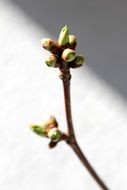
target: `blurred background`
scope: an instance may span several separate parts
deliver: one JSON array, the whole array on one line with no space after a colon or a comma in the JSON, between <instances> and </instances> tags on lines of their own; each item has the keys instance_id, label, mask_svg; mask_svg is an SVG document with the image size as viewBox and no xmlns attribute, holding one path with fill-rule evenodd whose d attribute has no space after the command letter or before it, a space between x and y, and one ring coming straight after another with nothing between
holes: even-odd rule
<instances>
[{"instance_id":1,"label":"blurred background","mask_svg":"<svg viewBox=\"0 0 127 190\"><path fill-rule=\"evenodd\" d=\"M127 121L127 90L126 86L127 82L127 22L127 2L124 0L119 1L117 0L108 1L102 0L85 0L71 1L49 0L45 1L41 0L0 0L0 48L1 52L0 59L0 153L0 190L41 190L76 189L99 190L98 186L84 168L71 150L64 143L60 143L54 150L48 150L48 140L39 137L32 133L28 127L32 123L40 123L47 119L50 115L55 115L62 130L66 131L62 85L59 79L59 70L46 67L44 60L49 54L41 48L40 42L41 38L46 38L50 37L54 39L58 38L60 30L64 25L68 25L70 29L70 33L76 35L78 40L77 51L81 54L86 55L87 60L87 64L80 68L72 71L72 97L73 119L78 141L83 151L91 163L111 190L127 190L127 184L126 178L127 174L127 137L127 129L126 125Z\"/></svg>"}]
</instances>

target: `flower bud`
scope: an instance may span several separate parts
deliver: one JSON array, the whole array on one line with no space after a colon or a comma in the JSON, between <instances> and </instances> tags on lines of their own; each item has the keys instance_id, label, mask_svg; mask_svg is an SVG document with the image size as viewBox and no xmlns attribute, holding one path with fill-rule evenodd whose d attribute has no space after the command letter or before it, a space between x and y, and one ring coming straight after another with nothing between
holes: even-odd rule
<instances>
[{"instance_id":1,"label":"flower bud","mask_svg":"<svg viewBox=\"0 0 127 190\"><path fill-rule=\"evenodd\" d=\"M47 122L49 126L50 125L58 126L58 124L55 117L53 116L51 116Z\"/></svg>"},{"instance_id":2,"label":"flower bud","mask_svg":"<svg viewBox=\"0 0 127 190\"><path fill-rule=\"evenodd\" d=\"M48 137L53 141L56 142L60 140L61 138L61 132L57 129L59 128L53 128L51 129L50 129L48 133Z\"/></svg>"},{"instance_id":3,"label":"flower bud","mask_svg":"<svg viewBox=\"0 0 127 190\"><path fill-rule=\"evenodd\" d=\"M66 24L62 29L59 36L58 43L60 46L63 46L68 44L69 38L69 30Z\"/></svg>"},{"instance_id":4,"label":"flower bud","mask_svg":"<svg viewBox=\"0 0 127 190\"><path fill-rule=\"evenodd\" d=\"M56 56L52 54L50 57L45 59L45 64L46 62L47 66L51 67L55 67L57 60Z\"/></svg>"},{"instance_id":5,"label":"flower bud","mask_svg":"<svg viewBox=\"0 0 127 190\"><path fill-rule=\"evenodd\" d=\"M75 36L73 35L69 35L69 45L73 47L74 46L76 46L77 41Z\"/></svg>"},{"instance_id":6,"label":"flower bud","mask_svg":"<svg viewBox=\"0 0 127 190\"><path fill-rule=\"evenodd\" d=\"M46 136L45 130L42 126L36 125L32 125L29 127L33 130L32 131L41 136Z\"/></svg>"},{"instance_id":7,"label":"flower bud","mask_svg":"<svg viewBox=\"0 0 127 190\"><path fill-rule=\"evenodd\" d=\"M60 48L58 46L52 39L48 38L46 39L42 39L41 42L42 47L47 50L54 54L58 54L60 52Z\"/></svg>"},{"instance_id":8,"label":"flower bud","mask_svg":"<svg viewBox=\"0 0 127 190\"><path fill-rule=\"evenodd\" d=\"M62 54L62 59L67 62L70 62L74 60L76 55L76 52L73 50L68 48L64 50Z\"/></svg>"},{"instance_id":9,"label":"flower bud","mask_svg":"<svg viewBox=\"0 0 127 190\"><path fill-rule=\"evenodd\" d=\"M45 48L45 49L50 51L50 49L54 44L53 40L49 38L45 39L42 39L41 42L42 47Z\"/></svg>"},{"instance_id":10,"label":"flower bud","mask_svg":"<svg viewBox=\"0 0 127 190\"><path fill-rule=\"evenodd\" d=\"M75 58L75 60L74 60L77 65L81 65L86 63L86 59L81 55L77 55Z\"/></svg>"}]
</instances>

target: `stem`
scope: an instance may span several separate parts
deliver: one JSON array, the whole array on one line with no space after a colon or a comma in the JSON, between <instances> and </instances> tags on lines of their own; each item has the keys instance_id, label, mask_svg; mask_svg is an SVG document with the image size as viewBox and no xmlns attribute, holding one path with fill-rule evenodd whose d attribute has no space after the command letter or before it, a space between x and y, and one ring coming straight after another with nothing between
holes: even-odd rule
<instances>
[{"instance_id":1,"label":"stem","mask_svg":"<svg viewBox=\"0 0 127 190\"><path fill-rule=\"evenodd\" d=\"M65 108L67 124L68 130L68 134L69 138L66 141L70 146L76 154L77 156L80 160L84 166L88 171L100 187L104 190L109 190L93 168L89 162L86 157L81 150L77 142L74 131L72 120L71 108L70 91L70 83L71 77L70 70L66 67L59 70L61 70L60 78L62 79L63 84L64 94Z\"/></svg>"},{"instance_id":2,"label":"stem","mask_svg":"<svg viewBox=\"0 0 127 190\"><path fill-rule=\"evenodd\" d=\"M75 139L75 137L73 125L72 121L71 108L70 92L70 85L71 75L68 69L68 72L65 73L65 76L64 75L62 80L63 82L64 93L65 107L66 118L67 120L68 132L70 139L74 139L73 138ZM66 75L68 77L65 77Z\"/></svg>"}]
</instances>

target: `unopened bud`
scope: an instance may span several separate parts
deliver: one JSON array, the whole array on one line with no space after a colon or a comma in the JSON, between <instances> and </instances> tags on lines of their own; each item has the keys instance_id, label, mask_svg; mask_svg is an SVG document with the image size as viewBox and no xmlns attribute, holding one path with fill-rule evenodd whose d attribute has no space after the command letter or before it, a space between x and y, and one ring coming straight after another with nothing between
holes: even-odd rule
<instances>
[{"instance_id":1,"label":"unopened bud","mask_svg":"<svg viewBox=\"0 0 127 190\"><path fill-rule=\"evenodd\" d=\"M51 67L55 67L57 60L56 56L55 55L51 55L50 57L45 59L45 64L46 62L47 66Z\"/></svg>"},{"instance_id":2,"label":"unopened bud","mask_svg":"<svg viewBox=\"0 0 127 190\"><path fill-rule=\"evenodd\" d=\"M48 137L53 141L56 142L60 140L61 138L61 132L57 129L59 128L53 128L51 129L50 129L48 133Z\"/></svg>"},{"instance_id":3,"label":"unopened bud","mask_svg":"<svg viewBox=\"0 0 127 190\"><path fill-rule=\"evenodd\" d=\"M58 126L58 124L55 118L55 117L52 116L48 119L50 120L48 120L42 124L42 126L46 134L48 134L49 130L53 128L57 128Z\"/></svg>"},{"instance_id":4,"label":"unopened bud","mask_svg":"<svg viewBox=\"0 0 127 190\"><path fill-rule=\"evenodd\" d=\"M55 148L57 144L58 143L51 140L48 146L49 146L50 149L54 148L54 146Z\"/></svg>"},{"instance_id":5,"label":"unopened bud","mask_svg":"<svg viewBox=\"0 0 127 190\"><path fill-rule=\"evenodd\" d=\"M32 131L41 136L46 136L45 130L42 126L36 125L32 125L29 127L33 130Z\"/></svg>"},{"instance_id":6,"label":"unopened bud","mask_svg":"<svg viewBox=\"0 0 127 190\"><path fill-rule=\"evenodd\" d=\"M41 44L43 47L44 48L47 50L51 50L49 49L54 45L54 41L52 39L48 38L47 39L43 39L41 40Z\"/></svg>"},{"instance_id":7,"label":"unopened bud","mask_svg":"<svg viewBox=\"0 0 127 190\"><path fill-rule=\"evenodd\" d=\"M77 55L75 58L75 60L74 60L77 65L81 65L86 63L86 59L81 55Z\"/></svg>"},{"instance_id":8,"label":"unopened bud","mask_svg":"<svg viewBox=\"0 0 127 190\"><path fill-rule=\"evenodd\" d=\"M76 52L73 50L68 48L64 50L62 54L62 59L67 62L70 62L74 60L76 55Z\"/></svg>"},{"instance_id":9,"label":"unopened bud","mask_svg":"<svg viewBox=\"0 0 127 190\"><path fill-rule=\"evenodd\" d=\"M76 46L77 41L75 36L73 35L69 35L69 45L73 47Z\"/></svg>"},{"instance_id":10,"label":"unopened bud","mask_svg":"<svg viewBox=\"0 0 127 190\"><path fill-rule=\"evenodd\" d=\"M58 43L60 46L63 46L68 44L69 40L69 30L67 25L65 25L62 29L59 36Z\"/></svg>"},{"instance_id":11,"label":"unopened bud","mask_svg":"<svg viewBox=\"0 0 127 190\"><path fill-rule=\"evenodd\" d=\"M48 121L48 123L47 121L48 125L51 125L58 126L58 124L55 117L53 116L51 116Z\"/></svg>"},{"instance_id":12,"label":"unopened bud","mask_svg":"<svg viewBox=\"0 0 127 190\"><path fill-rule=\"evenodd\" d=\"M46 39L42 39L41 42L42 47L47 50L54 54L58 54L60 52L60 48L58 46L52 39L48 38Z\"/></svg>"}]
</instances>

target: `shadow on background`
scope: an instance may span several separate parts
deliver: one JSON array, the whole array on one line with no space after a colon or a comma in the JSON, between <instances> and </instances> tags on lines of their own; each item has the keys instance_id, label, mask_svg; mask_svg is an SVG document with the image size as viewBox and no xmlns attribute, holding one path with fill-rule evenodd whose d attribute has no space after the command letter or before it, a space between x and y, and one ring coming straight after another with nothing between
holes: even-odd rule
<instances>
[{"instance_id":1,"label":"shadow on background","mask_svg":"<svg viewBox=\"0 0 127 190\"><path fill-rule=\"evenodd\" d=\"M127 1L125 0L118 1L118 0L107 1L101 0L91 0L93 1L85 0L76 0L78 1L70 0L62 0L64 1L56 0L45 0L21 0L23 1L16 0L10 0L17 5L37 23L43 27L47 30L54 36L57 38L60 30L62 26L66 24L70 27L72 32L77 36L78 40L78 51L83 54L87 55L88 65L92 70L105 80L111 85L126 98L127 98L127 41Z\"/></svg>"}]
</instances>

